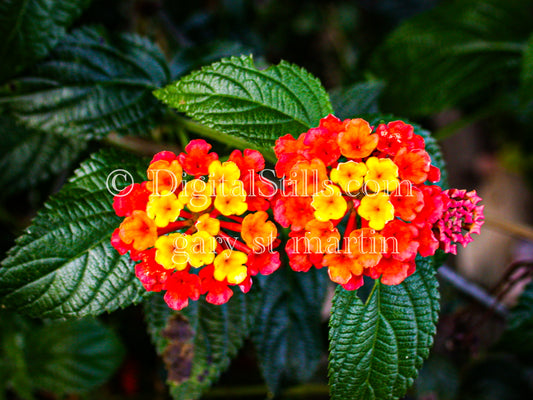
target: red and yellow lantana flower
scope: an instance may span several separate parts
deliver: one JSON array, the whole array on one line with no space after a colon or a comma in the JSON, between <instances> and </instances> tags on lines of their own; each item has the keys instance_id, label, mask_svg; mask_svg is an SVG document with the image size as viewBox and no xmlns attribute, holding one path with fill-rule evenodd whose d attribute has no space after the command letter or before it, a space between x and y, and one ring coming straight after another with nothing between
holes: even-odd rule
<instances>
[{"instance_id":1,"label":"red and yellow lantana flower","mask_svg":"<svg viewBox=\"0 0 533 400\"><path fill-rule=\"evenodd\" d=\"M187 151L178 155L165 151L155 155L147 170L148 181L131 185L115 196L113 205L117 215L126 217L112 235L112 244L122 255L129 251L131 259L139 261L134 271L147 291L165 291L165 300L171 308L178 310L188 305L189 300L197 300L201 294L206 294L206 301L215 304L224 304L234 294L230 287L238 285L243 292L249 291L252 284L252 275L273 273L280 265L279 253L273 249L278 245L276 224L268 220L269 199L274 195L274 187L259 179L259 174L264 168L264 160L261 154L255 150L234 151L226 162L221 163L209 144L203 140L192 140L185 149ZM262 189L260 199L256 199L256 188Z\"/></svg>"},{"instance_id":2,"label":"red and yellow lantana flower","mask_svg":"<svg viewBox=\"0 0 533 400\"><path fill-rule=\"evenodd\" d=\"M275 151L278 160L276 167L277 176L284 179L284 189L273 199L274 217L283 227L290 228L289 239L285 247L291 267L296 271L307 271L313 266L317 268L327 267L331 280L350 290L360 287L363 283L363 276L379 279L386 284L398 284L415 271L415 259L417 255L432 256L439 247L448 252L455 252L457 242L464 245L471 240L470 233L478 233L483 220L482 207L478 206L479 199L474 192L444 191L434 183L440 181L440 170L432 165L422 137L415 134L413 126L397 121L372 127L368 122L359 118L342 121L331 114L320 121L319 127L303 133L296 139L288 134L276 140ZM328 224L326 229L316 229L321 224ZM327 231L336 233L327 237Z\"/></svg>"},{"instance_id":3,"label":"red and yellow lantana flower","mask_svg":"<svg viewBox=\"0 0 533 400\"><path fill-rule=\"evenodd\" d=\"M264 178L265 160L256 150L233 151L224 163L204 140L192 140L180 155L166 151L156 154L147 168L147 181L128 186L115 197L113 205L117 215L125 218L111 237L112 245L122 254L129 253L132 260L139 261L134 270L147 291L165 291L165 302L177 311L204 294L208 302L219 305L227 302L233 293L231 286L238 286L245 293L250 290L253 275L272 273L280 267L280 255L275 249L279 243L277 225L268 218L271 208L275 221L284 228L289 228L285 249L292 270L302 272L326 266L331 280L350 290L360 288L364 275L390 285L399 284L416 270L415 258L431 256L439 249L456 254L457 243L464 246L472 240L471 233L479 233L483 220L483 207L476 193L455 189L445 190L434 184L440 180L440 170L432 164L423 138L415 133L413 126L398 120L373 127L361 118L342 121L330 114L321 120L319 125L296 138L287 134L276 141L274 150L277 157L275 172L281 182L279 186Z\"/></svg>"}]
</instances>

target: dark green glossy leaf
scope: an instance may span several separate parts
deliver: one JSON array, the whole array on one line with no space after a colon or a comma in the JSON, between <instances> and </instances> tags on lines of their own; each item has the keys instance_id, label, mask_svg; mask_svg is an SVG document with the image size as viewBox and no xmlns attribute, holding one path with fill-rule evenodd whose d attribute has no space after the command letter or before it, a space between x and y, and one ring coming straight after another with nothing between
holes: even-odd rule
<instances>
[{"instance_id":1,"label":"dark green glossy leaf","mask_svg":"<svg viewBox=\"0 0 533 400\"><path fill-rule=\"evenodd\" d=\"M91 0L71 0L67 1L57 0L2 0L0 4L0 36L2 40L0 47L0 82L12 76L31 64L38 59L44 57L62 38L66 34L66 29L82 12L89 4Z\"/></svg>"},{"instance_id":2,"label":"dark green glossy leaf","mask_svg":"<svg viewBox=\"0 0 533 400\"><path fill-rule=\"evenodd\" d=\"M264 378L271 392L278 394L283 386L309 380L316 371L323 349L323 337L321 329L321 311L329 280L325 270L312 269L306 273L296 273L287 266L264 278L263 287L263 300L255 327L253 337Z\"/></svg>"},{"instance_id":3,"label":"dark green glossy leaf","mask_svg":"<svg viewBox=\"0 0 533 400\"><path fill-rule=\"evenodd\" d=\"M114 333L96 320L86 319L55 323L32 320L15 313L3 311L0 316L3 325L0 331L0 376L4 379L0 380L0 399L4 389L11 389L22 399L33 399L35 391L42 390L58 395L83 393L105 382L113 374L120 364L123 354L123 347Z\"/></svg>"},{"instance_id":4,"label":"dark green glossy leaf","mask_svg":"<svg viewBox=\"0 0 533 400\"><path fill-rule=\"evenodd\" d=\"M526 0L455 0L441 3L431 11L418 15L404 23L390 35L382 47L377 51L372 64L374 72L388 83L382 99L384 108L405 115L427 115L455 106L482 102L516 86L524 44L531 31L530 11L531 3Z\"/></svg>"},{"instance_id":5,"label":"dark green glossy leaf","mask_svg":"<svg viewBox=\"0 0 533 400\"><path fill-rule=\"evenodd\" d=\"M160 50L151 42L138 36L125 34L108 39L100 32L94 29L83 28L66 37L53 51L47 59L36 66L23 77L10 81L0 94L0 103L6 104L7 110L22 123L29 127L51 133L82 138L102 137L111 131L129 133L146 134L150 127L150 122L159 107L151 92L169 81L170 74L164 57Z\"/></svg>"},{"instance_id":6,"label":"dark green glossy leaf","mask_svg":"<svg viewBox=\"0 0 533 400\"><path fill-rule=\"evenodd\" d=\"M355 118L365 114L372 114L378 112L378 100L385 86L383 82L376 81L374 82L360 82L346 88L336 89L330 93L331 101L335 114L339 119Z\"/></svg>"},{"instance_id":7,"label":"dark green glossy leaf","mask_svg":"<svg viewBox=\"0 0 533 400\"><path fill-rule=\"evenodd\" d=\"M428 356L435 332L439 309L439 300L438 285L431 259L421 259L417 260L417 271L402 283L395 286L388 286L376 281L374 288L364 304L354 291L346 291L342 287L338 287L334 298L330 323L330 345L329 372L331 396L333 400L397 399L403 396L408 388L412 385L423 362Z\"/></svg>"},{"instance_id":8,"label":"dark green glossy leaf","mask_svg":"<svg viewBox=\"0 0 533 400\"><path fill-rule=\"evenodd\" d=\"M176 312L167 307L160 295L155 295L145 301L144 306L148 330L159 354L163 357L168 373L167 379L172 397L177 400L196 399L217 380L221 373L228 367L231 360L237 353L251 329L258 309L259 302L258 294L253 290L244 296L237 288L232 298L224 305L212 305L203 300L192 302L181 312Z\"/></svg>"},{"instance_id":9,"label":"dark green glossy leaf","mask_svg":"<svg viewBox=\"0 0 533 400\"><path fill-rule=\"evenodd\" d=\"M113 332L94 319L83 319L59 323L49 324L28 334L26 349L28 360L28 372L34 388L43 390L58 394L67 394L83 393L106 382L120 365L123 355L123 348L119 340Z\"/></svg>"},{"instance_id":10,"label":"dark green glossy leaf","mask_svg":"<svg viewBox=\"0 0 533 400\"><path fill-rule=\"evenodd\" d=\"M0 185L2 189L2 195L30 187L70 167L72 163L86 147L86 142L26 128L15 123L13 119L6 116L0 116L0 169L2 173L0 177Z\"/></svg>"},{"instance_id":11,"label":"dark green glossy leaf","mask_svg":"<svg viewBox=\"0 0 533 400\"><path fill-rule=\"evenodd\" d=\"M123 169L129 172L135 181L142 180L143 161L129 154L103 150L84 162L65 186L45 204L23 236L19 238L0 268L0 304L32 316L56 318L61 317L79 317L85 315L95 315L129 305L140 300L144 291L135 276L133 264L128 255L120 256L111 246L110 237L114 229L118 227L121 219L115 215L112 205L112 195L105 186L108 175L114 170Z\"/></svg>"},{"instance_id":12,"label":"dark green glossy leaf","mask_svg":"<svg viewBox=\"0 0 533 400\"><path fill-rule=\"evenodd\" d=\"M238 136L258 145L272 146L277 138L288 133L297 135L317 125L321 118L332 112L327 93L316 78L301 68L283 61L278 65L262 70L256 68L250 55L222 60L193 73L155 92L155 96L165 103L207 126L227 134Z\"/></svg>"}]
</instances>

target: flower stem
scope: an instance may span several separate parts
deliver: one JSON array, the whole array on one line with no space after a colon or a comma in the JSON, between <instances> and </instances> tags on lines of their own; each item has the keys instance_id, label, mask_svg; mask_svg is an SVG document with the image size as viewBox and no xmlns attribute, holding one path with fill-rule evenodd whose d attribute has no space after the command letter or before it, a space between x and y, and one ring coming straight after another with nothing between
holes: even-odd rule
<instances>
[{"instance_id":1,"label":"flower stem","mask_svg":"<svg viewBox=\"0 0 533 400\"><path fill-rule=\"evenodd\" d=\"M275 164L277 160L272 149L258 146L244 139L231 135L222 132L208 127L173 113L172 112L173 119L189 131L200 135L226 144L241 149L249 148L251 149L260 150L266 161Z\"/></svg>"},{"instance_id":2,"label":"flower stem","mask_svg":"<svg viewBox=\"0 0 533 400\"><path fill-rule=\"evenodd\" d=\"M230 249L235 249L239 251L241 251L248 255L252 253L252 250L247 246L239 241L235 238L229 235L222 231L220 231L218 235L220 237L230 246Z\"/></svg>"},{"instance_id":3,"label":"flower stem","mask_svg":"<svg viewBox=\"0 0 533 400\"><path fill-rule=\"evenodd\" d=\"M491 216L485 215L485 226L490 229L502 231L510 236L515 237L521 239L525 239L533 241L533 228L529 226Z\"/></svg>"},{"instance_id":4,"label":"flower stem","mask_svg":"<svg viewBox=\"0 0 533 400\"><path fill-rule=\"evenodd\" d=\"M158 236L159 236L176 231L176 230L181 229L186 227L190 227L192 222L189 220L182 220L184 221L179 221L172 223L163 228L159 228L158 231Z\"/></svg>"},{"instance_id":5,"label":"flower stem","mask_svg":"<svg viewBox=\"0 0 533 400\"><path fill-rule=\"evenodd\" d=\"M154 154L164 150L172 151L175 153L181 152L181 148L173 144L163 143L155 143L154 141L128 136L122 136L115 133L110 133L107 137L103 139L103 142L111 146L145 156L153 156Z\"/></svg>"},{"instance_id":6,"label":"flower stem","mask_svg":"<svg viewBox=\"0 0 533 400\"><path fill-rule=\"evenodd\" d=\"M220 227L223 228L236 232L240 232L242 229L242 225L237 223L225 221L220 221Z\"/></svg>"}]
</instances>

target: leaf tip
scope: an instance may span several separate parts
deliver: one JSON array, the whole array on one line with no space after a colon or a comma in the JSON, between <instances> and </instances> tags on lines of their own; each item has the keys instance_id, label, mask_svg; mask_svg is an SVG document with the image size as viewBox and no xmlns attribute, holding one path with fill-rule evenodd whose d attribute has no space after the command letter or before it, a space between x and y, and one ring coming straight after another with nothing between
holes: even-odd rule
<instances>
[{"instance_id":1,"label":"leaf tip","mask_svg":"<svg viewBox=\"0 0 533 400\"><path fill-rule=\"evenodd\" d=\"M153 91L152 92L153 96L157 98L159 100L165 102L166 98L166 92L165 88L159 88Z\"/></svg>"}]
</instances>

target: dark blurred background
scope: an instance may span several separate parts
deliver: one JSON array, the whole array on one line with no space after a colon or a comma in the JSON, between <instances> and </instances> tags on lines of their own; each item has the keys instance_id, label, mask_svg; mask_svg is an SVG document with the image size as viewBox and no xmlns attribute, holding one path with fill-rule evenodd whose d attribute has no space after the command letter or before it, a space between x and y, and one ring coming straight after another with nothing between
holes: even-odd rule
<instances>
[{"instance_id":1,"label":"dark blurred background","mask_svg":"<svg viewBox=\"0 0 533 400\"><path fill-rule=\"evenodd\" d=\"M253 53L257 63L264 66L284 60L300 65L319 78L330 93L336 114L344 118L382 112L412 121L433 132L441 144L448 167L448 180L451 186L478 190L485 202L487 221L482 233L466 251L445 261L449 274L441 274L443 310L433 351L407 399L461 399L528 400L533 398L533 304L526 319L510 326L508 314L531 278L533 259L533 241L531 196L533 163L533 40L533 5L531 1L505 0L474 1L400 0L319 1L227 0L184 1L158 0L94 0L75 25L102 25L110 31L139 33L155 40L171 61L173 80L201 66L227 56ZM131 308L105 317L106 322L117 329L126 346L125 362L110 383L83 398L118 399L166 399L165 372L145 332L140 308ZM204 398L264 398L267 394L251 343L247 343L218 383ZM57 182L57 178L17 198L19 215L3 219L2 248L9 248L19 227L25 226ZM312 381L291 387L282 396L287 399L327 399L327 354L322 354L322 365ZM328 303L324 304L324 340L326 340Z\"/></svg>"}]
</instances>

